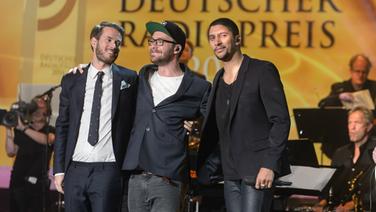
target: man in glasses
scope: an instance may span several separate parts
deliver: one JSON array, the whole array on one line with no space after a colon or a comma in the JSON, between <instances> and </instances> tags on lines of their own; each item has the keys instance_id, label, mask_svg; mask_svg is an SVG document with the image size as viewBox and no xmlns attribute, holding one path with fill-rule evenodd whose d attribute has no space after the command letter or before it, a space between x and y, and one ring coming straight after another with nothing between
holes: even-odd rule
<instances>
[{"instance_id":1,"label":"man in glasses","mask_svg":"<svg viewBox=\"0 0 376 212\"><path fill-rule=\"evenodd\" d=\"M179 197L182 185L188 178L186 132L184 128L184 120L191 120L203 114L206 106L207 95L210 89L210 84L197 76L184 65L179 63L179 58L183 51L186 39L186 35L175 23L169 22L158 23L154 22L147 22L146 27L151 36L148 41L150 56L152 64L144 66L139 73L139 85L135 120L122 169L131 171L129 186L128 206L130 211L134 212L143 211L151 211L176 212L179 207Z\"/></svg>"},{"instance_id":2,"label":"man in glasses","mask_svg":"<svg viewBox=\"0 0 376 212\"><path fill-rule=\"evenodd\" d=\"M349 63L350 71L350 79L342 82L336 83L331 86L331 90L330 94L319 102L319 107L336 106L342 106L342 101L349 102L353 102L354 98L352 92L363 90L369 90L372 99L375 104L376 100L376 81L368 79L368 75L371 69L372 65L370 59L366 56L362 54L356 54L351 58Z\"/></svg>"}]
</instances>

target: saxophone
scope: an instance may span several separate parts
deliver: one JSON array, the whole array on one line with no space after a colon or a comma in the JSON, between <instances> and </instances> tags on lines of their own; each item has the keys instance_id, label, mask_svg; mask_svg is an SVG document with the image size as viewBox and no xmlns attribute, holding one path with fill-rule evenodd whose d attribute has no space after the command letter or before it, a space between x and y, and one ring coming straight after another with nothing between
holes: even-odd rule
<instances>
[{"instance_id":1,"label":"saxophone","mask_svg":"<svg viewBox=\"0 0 376 212\"><path fill-rule=\"evenodd\" d=\"M359 212L363 211L363 203L360 197L360 191L358 187L358 183L359 179L363 176L364 172L362 169L350 182L351 182L348 190L349 194L353 194L351 196L351 198L354 204L354 210L355 212Z\"/></svg>"}]
</instances>

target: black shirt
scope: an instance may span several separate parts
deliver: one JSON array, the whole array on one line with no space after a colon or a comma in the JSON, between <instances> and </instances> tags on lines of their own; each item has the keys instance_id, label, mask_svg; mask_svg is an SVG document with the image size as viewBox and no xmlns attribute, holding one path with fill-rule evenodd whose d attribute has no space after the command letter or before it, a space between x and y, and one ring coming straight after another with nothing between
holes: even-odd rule
<instances>
[{"instance_id":1,"label":"black shirt","mask_svg":"<svg viewBox=\"0 0 376 212\"><path fill-rule=\"evenodd\" d=\"M27 177L35 177L39 179L42 177L44 172L48 169L48 165L50 161L53 147L49 145L47 150L48 152L46 160L46 146L38 143L24 133L18 130L14 130L14 140L15 144L19 146L16 158L14 162L11 178L11 185L22 185ZM47 132L54 133L54 128L51 126L45 127L38 132L47 133Z\"/></svg>"},{"instance_id":2,"label":"black shirt","mask_svg":"<svg viewBox=\"0 0 376 212\"><path fill-rule=\"evenodd\" d=\"M232 155L230 145L231 147L231 142L229 132L229 125L231 102L232 92L232 88L235 82L230 85L224 82L223 77L219 81L217 90L216 91L215 108L216 120L218 128L220 141L221 155L222 164L223 172L225 180L233 180L240 179L239 175L236 171L234 167L234 163Z\"/></svg>"}]
</instances>

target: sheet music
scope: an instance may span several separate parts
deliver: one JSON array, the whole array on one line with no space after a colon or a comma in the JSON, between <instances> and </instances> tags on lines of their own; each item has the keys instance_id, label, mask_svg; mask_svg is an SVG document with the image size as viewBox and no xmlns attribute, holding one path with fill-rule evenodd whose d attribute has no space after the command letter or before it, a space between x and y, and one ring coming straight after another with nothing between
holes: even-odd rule
<instances>
[{"instance_id":1,"label":"sheet music","mask_svg":"<svg viewBox=\"0 0 376 212\"><path fill-rule=\"evenodd\" d=\"M363 106L371 110L375 110L375 106L372 100L370 93L368 89L364 90L362 90L354 92L352 92L353 100L352 102L345 101L341 101L345 108L347 109L351 109L357 106Z\"/></svg>"},{"instance_id":2,"label":"sheet music","mask_svg":"<svg viewBox=\"0 0 376 212\"><path fill-rule=\"evenodd\" d=\"M279 178L280 180L285 181L292 182L292 185L288 186L279 186L281 187L301 189L309 190L322 191L328 183L329 181L332 177L336 170L335 168L331 168L321 167L320 168L301 166L291 166L291 169L292 173L286 176Z\"/></svg>"}]
</instances>

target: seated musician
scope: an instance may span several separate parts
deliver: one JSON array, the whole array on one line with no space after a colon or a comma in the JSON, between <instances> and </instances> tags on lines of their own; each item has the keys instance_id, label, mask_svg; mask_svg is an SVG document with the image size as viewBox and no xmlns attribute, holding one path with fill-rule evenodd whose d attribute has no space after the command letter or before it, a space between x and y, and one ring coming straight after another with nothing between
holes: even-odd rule
<instances>
[{"instance_id":1,"label":"seated musician","mask_svg":"<svg viewBox=\"0 0 376 212\"><path fill-rule=\"evenodd\" d=\"M331 90L329 95L321 100L318 105L321 109L322 107L335 106L343 106L341 102L353 102L354 98L352 94L354 92L362 90L369 90L371 98L375 104L376 102L376 81L368 79L368 76L372 66L370 59L366 56L362 54L356 54L351 58L349 63L350 75L350 79L346 80L346 81L334 83L331 87Z\"/></svg>"},{"instance_id":2,"label":"seated musician","mask_svg":"<svg viewBox=\"0 0 376 212\"><path fill-rule=\"evenodd\" d=\"M348 132L350 143L336 150L332 160L332 166L339 168L332 185L331 191L326 200L320 202L320 206L323 206L336 208L336 211L368 211L369 209L370 176L372 175L374 164L372 157L372 152L376 145L376 137L372 136L373 120L373 116L372 111L362 107L355 107L348 113Z\"/></svg>"}]
</instances>

